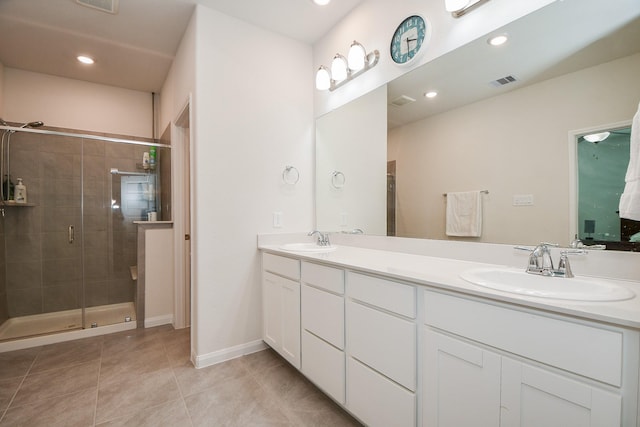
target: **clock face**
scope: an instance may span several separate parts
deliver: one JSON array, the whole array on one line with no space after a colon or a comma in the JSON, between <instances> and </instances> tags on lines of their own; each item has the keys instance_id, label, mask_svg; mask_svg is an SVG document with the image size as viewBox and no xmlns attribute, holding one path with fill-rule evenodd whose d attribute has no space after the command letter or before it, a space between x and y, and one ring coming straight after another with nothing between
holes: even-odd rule
<instances>
[{"instance_id":1,"label":"clock face","mask_svg":"<svg viewBox=\"0 0 640 427\"><path fill-rule=\"evenodd\" d=\"M407 18L397 27L390 44L390 53L393 61L399 64L409 63L414 59L425 43L427 34L427 26L425 21L421 16L414 15Z\"/></svg>"}]
</instances>

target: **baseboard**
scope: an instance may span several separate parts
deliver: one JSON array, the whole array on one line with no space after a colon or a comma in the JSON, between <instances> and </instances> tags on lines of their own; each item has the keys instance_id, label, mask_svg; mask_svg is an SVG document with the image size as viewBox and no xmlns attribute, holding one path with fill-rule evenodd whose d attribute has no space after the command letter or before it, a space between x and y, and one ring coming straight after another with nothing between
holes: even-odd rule
<instances>
[{"instance_id":1,"label":"baseboard","mask_svg":"<svg viewBox=\"0 0 640 427\"><path fill-rule=\"evenodd\" d=\"M173 323L173 315L171 314L167 314L169 315L165 315L148 318L145 318L144 323L144 327L147 328L155 327Z\"/></svg>"},{"instance_id":2,"label":"baseboard","mask_svg":"<svg viewBox=\"0 0 640 427\"><path fill-rule=\"evenodd\" d=\"M257 340L251 342L228 348L199 356L192 354L192 362L196 368L202 368L210 366L245 355L257 352L267 348L266 344L261 340Z\"/></svg>"}]
</instances>

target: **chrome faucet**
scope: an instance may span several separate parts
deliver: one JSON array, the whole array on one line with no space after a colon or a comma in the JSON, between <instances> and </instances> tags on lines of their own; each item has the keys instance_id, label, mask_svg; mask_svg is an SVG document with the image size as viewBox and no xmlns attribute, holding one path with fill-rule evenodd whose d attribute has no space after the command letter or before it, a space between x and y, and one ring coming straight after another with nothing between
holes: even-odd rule
<instances>
[{"instance_id":1,"label":"chrome faucet","mask_svg":"<svg viewBox=\"0 0 640 427\"><path fill-rule=\"evenodd\" d=\"M551 276L554 269L551 253L549 248L550 244L542 243L540 245L536 246L529 257L527 272L534 274L539 274L547 276Z\"/></svg>"},{"instance_id":2,"label":"chrome faucet","mask_svg":"<svg viewBox=\"0 0 640 427\"><path fill-rule=\"evenodd\" d=\"M528 264L526 271L527 273L553 277L561 277L570 278L574 277L570 265L568 255L570 253L586 253L582 250L564 250L560 252L560 258L558 268L554 268L550 247L557 247L557 244L541 243L534 248L529 257Z\"/></svg>"},{"instance_id":3,"label":"chrome faucet","mask_svg":"<svg viewBox=\"0 0 640 427\"><path fill-rule=\"evenodd\" d=\"M310 232L309 231L308 236L312 236L317 235L317 244L320 246L330 246L331 244L329 238L329 234L327 233L323 233L317 230L314 230Z\"/></svg>"}]
</instances>

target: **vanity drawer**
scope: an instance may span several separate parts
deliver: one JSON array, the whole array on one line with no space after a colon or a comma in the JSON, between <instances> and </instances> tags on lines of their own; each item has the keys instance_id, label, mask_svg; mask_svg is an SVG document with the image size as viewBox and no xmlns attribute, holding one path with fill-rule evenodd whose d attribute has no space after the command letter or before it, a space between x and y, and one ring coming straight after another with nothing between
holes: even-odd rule
<instances>
[{"instance_id":1,"label":"vanity drawer","mask_svg":"<svg viewBox=\"0 0 640 427\"><path fill-rule=\"evenodd\" d=\"M347 338L349 355L355 358L403 386L412 391L416 391L416 327L415 323L374 309L352 301L347 301L346 313L347 321Z\"/></svg>"},{"instance_id":2,"label":"vanity drawer","mask_svg":"<svg viewBox=\"0 0 640 427\"><path fill-rule=\"evenodd\" d=\"M263 269L279 275L285 277L298 281L300 280L300 261L295 259L275 255L268 253L263 253Z\"/></svg>"},{"instance_id":3,"label":"vanity drawer","mask_svg":"<svg viewBox=\"0 0 640 427\"><path fill-rule=\"evenodd\" d=\"M543 316L531 313L424 290L426 324L533 360L620 387L622 382L623 346L623 332Z\"/></svg>"},{"instance_id":4,"label":"vanity drawer","mask_svg":"<svg viewBox=\"0 0 640 427\"><path fill-rule=\"evenodd\" d=\"M348 272L347 279L347 295L352 298L397 314L410 318L415 319L416 315L416 288L412 286L403 284L380 278L374 277L352 272Z\"/></svg>"},{"instance_id":5,"label":"vanity drawer","mask_svg":"<svg viewBox=\"0 0 640 427\"><path fill-rule=\"evenodd\" d=\"M342 350L344 349L344 298L306 285L301 285L301 299L302 329L307 330Z\"/></svg>"},{"instance_id":6,"label":"vanity drawer","mask_svg":"<svg viewBox=\"0 0 640 427\"><path fill-rule=\"evenodd\" d=\"M302 262L301 275L303 282L315 287L321 288L340 295L344 295L344 270L339 269L306 262Z\"/></svg>"},{"instance_id":7,"label":"vanity drawer","mask_svg":"<svg viewBox=\"0 0 640 427\"><path fill-rule=\"evenodd\" d=\"M378 426L385 427L390 426L399 427L403 426L412 427L416 426L416 398L414 394L352 358L348 356L347 377L347 408L368 426L374 427Z\"/></svg>"},{"instance_id":8,"label":"vanity drawer","mask_svg":"<svg viewBox=\"0 0 640 427\"><path fill-rule=\"evenodd\" d=\"M302 372L319 387L341 404L345 404L345 357L344 353L322 340L306 331L302 332Z\"/></svg>"}]
</instances>

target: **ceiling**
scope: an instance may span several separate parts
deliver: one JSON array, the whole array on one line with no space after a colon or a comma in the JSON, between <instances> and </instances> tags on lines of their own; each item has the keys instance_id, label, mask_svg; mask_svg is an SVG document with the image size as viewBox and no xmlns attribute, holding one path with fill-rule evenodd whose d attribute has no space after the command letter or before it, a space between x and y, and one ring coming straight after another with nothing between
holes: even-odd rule
<instances>
[{"instance_id":1,"label":"ceiling","mask_svg":"<svg viewBox=\"0 0 640 427\"><path fill-rule=\"evenodd\" d=\"M317 6L310 0L120 0L117 15L80 5L74 0L0 0L0 63L7 67L148 92L158 92L161 88L196 4L200 4L266 29L312 45L363 0L335 0L326 7ZM82 65L74 59L80 54L87 54L97 61L93 66ZM87 0L91 3L107 3L112 0Z\"/></svg>"},{"instance_id":2,"label":"ceiling","mask_svg":"<svg viewBox=\"0 0 640 427\"><path fill-rule=\"evenodd\" d=\"M502 94L508 91L640 52L640 6L629 1L617 8L599 1L585 2L581 0L565 0L555 2L496 31L492 35L505 33L509 35L509 40L504 46L492 47L487 43L488 35L430 62L428 67L420 67L387 84L390 104L388 109L389 129L400 126L474 102ZM490 82L511 75L517 78L517 82L497 87ZM400 106L391 103L402 95L416 100ZM422 94L435 89L439 95L433 99L426 99Z\"/></svg>"}]
</instances>

